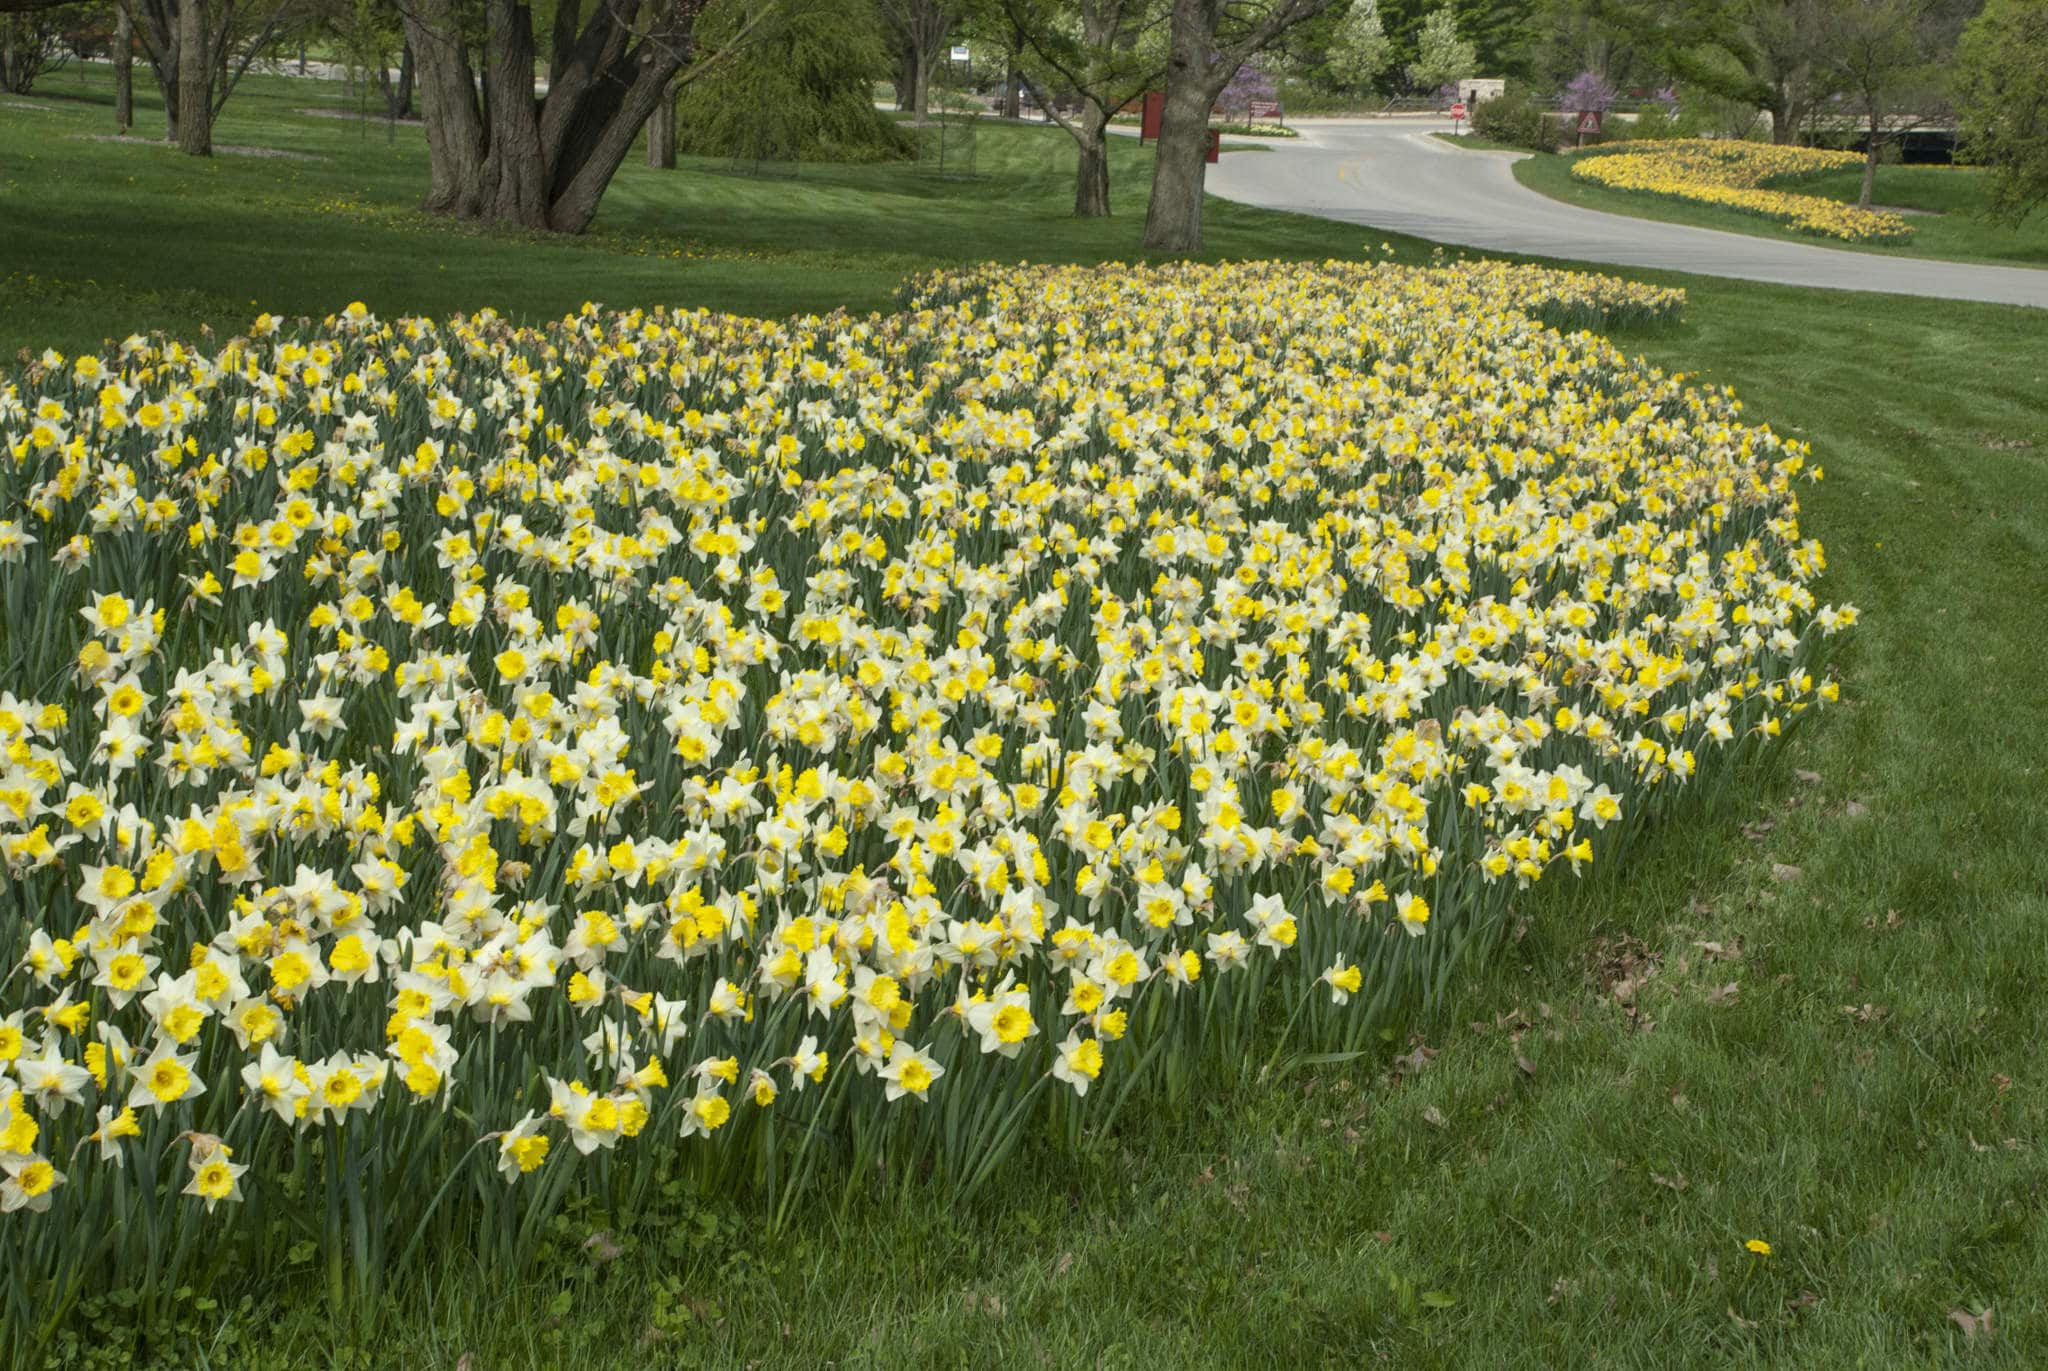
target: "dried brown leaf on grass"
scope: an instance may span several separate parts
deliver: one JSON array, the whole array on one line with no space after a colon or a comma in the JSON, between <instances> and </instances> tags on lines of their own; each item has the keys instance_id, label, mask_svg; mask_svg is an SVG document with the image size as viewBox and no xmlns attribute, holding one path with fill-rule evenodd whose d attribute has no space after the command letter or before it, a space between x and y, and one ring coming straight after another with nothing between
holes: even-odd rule
<instances>
[{"instance_id":1,"label":"dried brown leaf on grass","mask_svg":"<svg viewBox=\"0 0 2048 1371\"><path fill-rule=\"evenodd\" d=\"M1993 1334L1993 1308L1987 1304L1975 1315L1962 1308L1951 1308L1946 1316L1961 1329L1967 1341L1973 1342L1981 1337L1989 1341Z\"/></svg>"}]
</instances>

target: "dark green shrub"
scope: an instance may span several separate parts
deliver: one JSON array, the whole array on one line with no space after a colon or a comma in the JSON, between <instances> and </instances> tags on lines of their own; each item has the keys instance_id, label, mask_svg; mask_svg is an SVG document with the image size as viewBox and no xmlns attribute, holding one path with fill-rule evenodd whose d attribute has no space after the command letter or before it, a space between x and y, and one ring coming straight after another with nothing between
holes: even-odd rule
<instances>
[{"instance_id":1,"label":"dark green shrub","mask_svg":"<svg viewBox=\"0 0 2048 1371\"><path fill-rule=\"evenodd\" d=\"M1688 135L1682 132L1680 120L1660 103L1645 104L1632 122L1623 123L1618 121L1614 132L1628 138L1640 140L1675 138Z\"/></svg>"},{"instance_id":2,"label":"dark green shrub","mask_svg":"<svg viewBox=\"0 0 2048 1371\"><path fill-rule=\"evenodd\" d=\"M1470 123L1475 134L1492 142L1544 152L1553 150L1544 133L1542 107L1524 95L1506 94L1493 99L1477 102L1471 110Z\"/></svg>"}]
</instances>

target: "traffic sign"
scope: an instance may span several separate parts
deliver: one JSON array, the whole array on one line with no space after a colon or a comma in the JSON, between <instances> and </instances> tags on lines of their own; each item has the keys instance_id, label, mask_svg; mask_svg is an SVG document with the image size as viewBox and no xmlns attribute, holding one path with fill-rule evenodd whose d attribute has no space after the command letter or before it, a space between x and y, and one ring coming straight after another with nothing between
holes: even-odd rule
<instances>
[{"instance_id":1,"label":"traffic sign","mask_svg":"<svg viewBox=\"0 0 2048 1371\"><path fill-rule=\"evenodd\" d=\"M1597 134L1601 131L1602 123L1602 114L1597 111L1585 111L1580 113L1577 130L1581 134Z\"/></svg>"},{"instance_id":2,"label":"traffic sign","mask_svg":"<svg viewBox=\"0 0 2048 1371\"><path fill-rule=\"evenodd\" d=\"M1450 116L1454 121L1463 119L1467 117L1467 107L1462 101L1451 105L1449 112Z\"/></svg>"}]
</instances>

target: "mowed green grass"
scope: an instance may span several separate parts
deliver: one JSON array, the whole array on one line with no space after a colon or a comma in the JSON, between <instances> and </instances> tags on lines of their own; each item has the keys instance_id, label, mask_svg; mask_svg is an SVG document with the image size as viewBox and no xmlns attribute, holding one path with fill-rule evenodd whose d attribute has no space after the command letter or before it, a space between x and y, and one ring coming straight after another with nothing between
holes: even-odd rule
<instances>
[{"instance_id":1,"label":"mowed green grass","mask_svg":"<svg viewBox=\"0 0 2048 1371\"><path fill-rule=\"evenodd\" d=\"M1073 143L1057 129L984 127L976 137L970 178L942 178L915 164L754 169L686 158L683 172L652 170L636 150L611 188L592 232L580 240L459 231L416 210L428 180L425 141L419 127L303 114L309 107L354 112L339 83L250 76L216 129L216 144L290 154L189 159L160 143L161 104L137 83L138 130L150 138L115 143L106 69L94 67L83 90L69 69L27 99L0 102L0 349L83 346L139 328L240 330L259 312L320 317L360 298L377 313L441 315L490 305L525 318L559 317L584 303L681 304L766 315L887 307L901 278L920 268L985 260L991 253L1046 262L1135 258L1152 153L1126 138L1111 140L1116 220L1087 222L1072 219ZM1367 229L1333 239L1326 226L1213 203L1207 213L1212 256L1354 254Z\"/></svg>"},{"instance_id":2,"label":"mowed green grass","mask_svg":"<svg viewBox=\"0 0 2048 1371\"><path fill-rule=\"evenodd\" d=\"M1691 280L1687 321L1618 338L1654 363L1737 388L1749 416L1810 440L1828 477L1806 496L1805 526L1829 547L1827 598L1865 611L1837 659L1845 700L1719 801L1655 835L1626 870L1559 878L1523 901L1521 937L1455 986L1443 1013L1394 1027L1375 1061L1223 1082L1175 1112L1135 1112L1080 1155L1038 1140L969 1204L908 1178L846 1177L774 1233L758 1203L674 1192L646 1213L564 1215L530 1271L485 1270L458 1250L372 1307L329 1308L312 1269L258 1273L141 1331L119 1306L92 1310L72 1360L149 1365L555 1366L1047 1366L1787 1367L2038 1366L2048 1354L2048 1064L2048 746L2037 722L2048 659L2038 611L2048 594L2048 312ZM234 328L255 308L318 313L359 297L386 314L494 306L541 317L581 303L701 303L752 312L883 307L900 272L945 261L1133 257L1145 154L1117 143L1120 218L1102 226L1067 221L1071 148L1057 131L984 130L981 182L929 182L910 169L812 170L791 181L626 170L590 242L567 244L455 233L409 213L425 170L415 142L280 114L298 89L232 108L221 139L321 152L329 162L180 161L158 149L60 141L103 115L0 112L0 278L37 277L42 297L0 296L7 346L73 345L147 325ZM1356 255L1360 230L1209 203L1212 251L1220 255ZM1402 258L1427 258L1428 245L1389 238Z\"/></svg>"},{"instance_id":3,"label":"mowed green grass","mask_svg":"<svg viewBox=\"0 0 2048 1371\"><path fill-rule=\"evenodd\" d=\"M1907 256L2048 268L2048 214L2037 213L2017 226L1993 222L1984 215L1989 202L1988 173L1975 168L1880 164L1873 192L1873 205L1921 212L1908 214L1913 236L1899 244L1848 244L1801 232L1762 217L1726 207L1693 204L1665 196L1616 190L1573 178L1570 156L1532 156L1516 162L1513 173L1524 185L1567 203L1612 213L1855 250ZM1861 171L1835 173L1786 188L1854 204L1861 193Z\"/></svg>"}]
</instances>

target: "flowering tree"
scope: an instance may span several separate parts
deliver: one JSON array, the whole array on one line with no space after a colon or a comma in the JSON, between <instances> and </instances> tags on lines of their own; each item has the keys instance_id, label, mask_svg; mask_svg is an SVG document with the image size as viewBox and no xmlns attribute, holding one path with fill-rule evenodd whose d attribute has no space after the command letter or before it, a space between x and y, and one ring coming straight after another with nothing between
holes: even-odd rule
<instances>
[{"instance_id":1,"label":"flowering tree","mask_svg":"<svg viewBox=\"0 0 2048 1371\"><path fill-rule=\"evenodd\" d=\"M1355 89L1371 86L1392 63L1392 41L1386 33L1376 0L1354 0L1352 7L1345 15L1328 52L1327 62L1331 75L1344 85Z\"/></svg>"},{"instance_id":2,"label":"flowering tree","mask_svg":"<svg viewBox=\"0 0 2048 1371\"><path fill-rule=\"evenodd\" d=\"M1561 97L1561 108L1572 112L1605 114L1613 105L1619 93L1600 73L1585 69L1568 84Z\"/></svg>"},{"instance_id":3,"label":"flowering tree","mask_svg":"<svg viewBox=\"0 0 2048 1371\"><path fill-rule=\"evenodd\" d=\"M1451 5L1445 4L1426 18L1418 40L1418 57L1408 68L1409 79L1418 87L1432 89L1454 84L1461 78L1472 74L1476 65L1476 47L1460 35L1456 17Z\"/></svg>"},{"instance_id":4,"label":"flowering tree","mask_svg":"<svg viewBox=\"0 0 2048 1371\"><path fill-rule=\"evenodd\" d=\"M1277 102L1277 89L1255 58L1243 64L1232 77L1218 97L1217 104L1228 116L1234 114L1243 122L1250 122L1250 107L1256 102Z\"/></svg>"}]
</instances>

